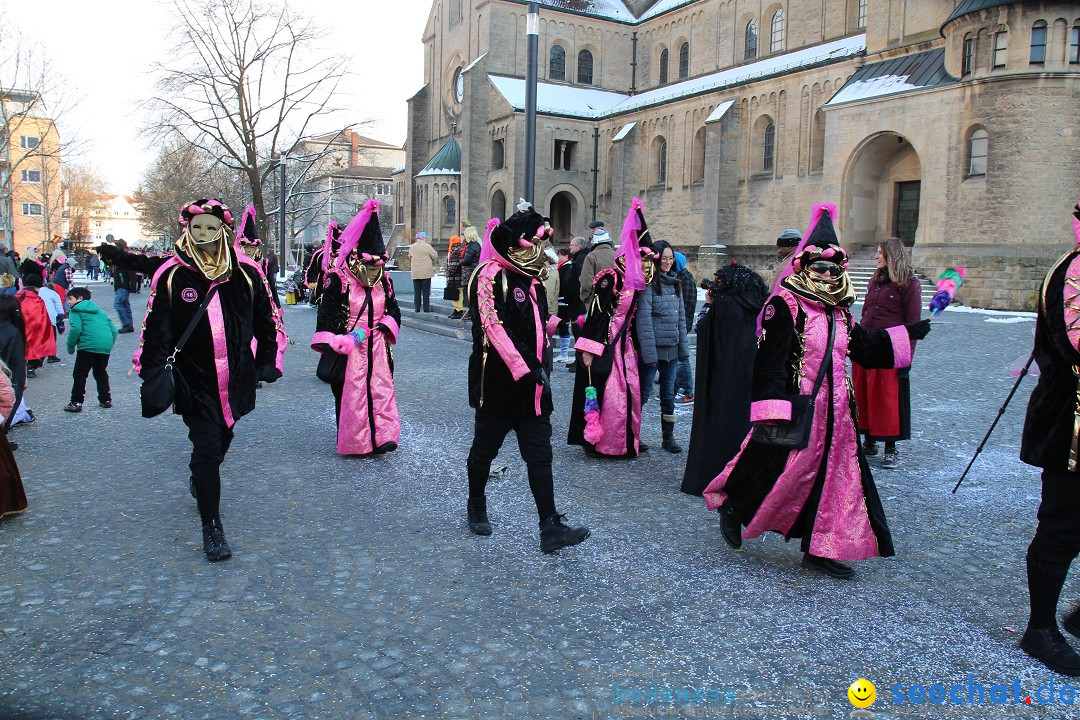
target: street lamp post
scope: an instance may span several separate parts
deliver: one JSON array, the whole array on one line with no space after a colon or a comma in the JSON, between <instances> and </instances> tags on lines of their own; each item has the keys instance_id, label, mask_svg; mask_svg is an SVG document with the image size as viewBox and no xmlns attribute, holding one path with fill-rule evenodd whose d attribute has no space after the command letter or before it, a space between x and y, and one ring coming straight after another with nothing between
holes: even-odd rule
<instances>
[{"instance_id":1,"label":"street lamp post","mask_svg":"<svg viewBox=\"0 0 1080 720\"><path fill-rule=\"evenodd\" d=\"M536 132L537 94L538 36L539 23L538 2L529 2L527 20L527 65L525 111L525 166L524 199L532 204L534 195Z\"/></svg>"},{"instance_id":2,"label":"street lamp post","mask_svg":"<svg viewBox=\"0 0 1080 720\"><path fill-rule=\"evenodd\" d=\"M279 278L283 283L285 280L285 270L287 266L286 231L286 194L287 190L286 167L287 155L283 154L280 158L280 180L279 229L280 250L278 263L279 269Z\"/></svg>"}]
</instances>

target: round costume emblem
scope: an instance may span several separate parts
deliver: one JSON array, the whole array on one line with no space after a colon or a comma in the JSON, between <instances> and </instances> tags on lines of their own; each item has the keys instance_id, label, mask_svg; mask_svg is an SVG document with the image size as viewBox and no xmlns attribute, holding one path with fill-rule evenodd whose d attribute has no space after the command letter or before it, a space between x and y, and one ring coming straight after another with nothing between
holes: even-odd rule
<instances>
[{"instance_id":1,"label":"round costume emblem","mask_svg":"<svg viewBox=\"0 0 1080 720\"><path fill-rule=\"evenodd\" d=\"M524 303L526 298L525 293L522 288L515 288L513 293L515 300L519 303Z\"/></svg>"},{"instance_id":2,"label":"round costume emblem","mask_svg":"<svg viewBox=\"0 0 1080 720\"><path fill-rule=\"evenodd\" d=\"M764 320L769 320L773 318L775 314L775 306L771 304L766 307L764 314Z\"/></svg>"},{"instance_id":3,"label":"round costume emblem","mask_svg":"<svg viewBox=\"0 0 1080 720\"><path fill-rule=\"evenodd\" d=\"M184 301L189 303L194 302L198 299L198 295L197 291L193 288L184 288L181 293L181 297Z\"/></svg>"}]
</instances>

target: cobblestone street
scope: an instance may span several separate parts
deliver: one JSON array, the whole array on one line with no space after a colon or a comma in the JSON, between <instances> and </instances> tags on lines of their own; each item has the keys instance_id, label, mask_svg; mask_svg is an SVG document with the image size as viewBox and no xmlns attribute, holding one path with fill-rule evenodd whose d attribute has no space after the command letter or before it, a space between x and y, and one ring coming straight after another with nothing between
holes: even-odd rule
<instances>
[{"instance_id":1,"label":"cobblestone street","mask_svg":"<svg viewBox=\"0 0 1080 720\"><path fill-rule=\"evenodd\" d=\"M467 532L465 463L473 425L465 388L469 343L415 330L410 301L403 300L403 330L395 351L397 396L403 428L400 450L373 460L336 456L333 397L314 374L317 357L309 348L316 312L304 305L285 308L290 346L284 379L260 389L257 410L241 421L223 470L222 517L235 557L214 565L202 557L199 517L188 489L189 442L178 416L139 417L137 377L126 376L139 334L120 335L110 366L115 408L101 410L90 393L82 414L66 414L73 360L46 366L26 391L37 422L11 430L31 508L0 523L0 719L174 718L600 718L654 715L803 718L848 716L847 686L860 677L877 684L876 712L887 717L1000 718L997 705L893 705L893 685L1019 682L1027 694L1057 678L1014 647L1028 615L1023 556L1035 526L1039 475L1017 459L1023 414L1034 380L1025 381L958 495L949 493L1014 382L1007 367L1031 349L1033 317L947 310L918 348L911 376L914 438L900 445L901 467L890 472L871 462L897 548L896 558L857 563L855 581L841 582L800 568L798 544L771 534L732 553L703 502L678 492L685 456L661 452L657 399L646 406L644 439L655 448L639 460L601 462L565 444L573 376L557 365L554 375L556 501L570 522L591 526L592 538L550 557L540 554L536 513L513 437L496 462L509 467L488 491L494 534L486 539ZM662 703L654 691L704 690L704 698ZM93 282L94 300L112 315L112 288ZM1040 717L1071 717L1068 706L1043 706ZM690 415L683 411L676 436L687 445ZM1062 600L1076 599L1080 585L1070 579ZM1009 707L1010 715L1036 716L1023 703Z\"/></svg>"}]
</instances>

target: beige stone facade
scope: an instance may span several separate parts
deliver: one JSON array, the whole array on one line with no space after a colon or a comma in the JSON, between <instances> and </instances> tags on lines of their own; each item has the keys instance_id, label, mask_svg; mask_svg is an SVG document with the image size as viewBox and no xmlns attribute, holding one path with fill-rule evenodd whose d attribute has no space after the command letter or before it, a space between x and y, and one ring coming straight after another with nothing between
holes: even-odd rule
<instances>
[{"instance_id":1,"label":"beige stone facade","mask_svg":"<svg viewBox=\"0 0 1080 720\"><path fill-rule=\"evenodd\" d=\"M535 205L551 216L560 240L582 233L595 215L615 234L633 196L642 197L652 231L697 258L700 245L724 244L735 258L754 263L770 254L773 239L783 228L805 226L812 202L836 202L841 241L851 249L897 233L911 245L915 265L932 278L947 266L964 265L970 274L960 300L977 306L1032 309L1043 269L1072 243L1069 212L1080 192L1080 7L1074 2L1002 2L995 0L730 0L551 0L541 3ZM524 148L523 80L526 69L526 4L512 0L435 0L425 33L425 85L410 101L405 169L394 178L407 233L422 228L443 244L455 228L437 222L443 186L473 223L510 213L523 188ZM416 176L452 137L461 145L461 172L438 179ZM699 274L714 260L702 256Z\"/></svg>"}]
</instances>

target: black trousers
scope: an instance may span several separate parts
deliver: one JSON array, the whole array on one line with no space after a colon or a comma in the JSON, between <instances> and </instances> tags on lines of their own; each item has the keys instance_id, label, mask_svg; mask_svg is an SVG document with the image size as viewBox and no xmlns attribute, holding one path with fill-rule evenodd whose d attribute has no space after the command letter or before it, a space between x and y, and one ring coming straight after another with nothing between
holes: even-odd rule
<instances>
[{"instance_id":1,"label":"black trousers","mask_svg":"<svg viewBox=\"0 0 1080 720\"><path fill-rule=\"evenodd\" d=\"M1064 471L1044 470L1042 474L1042 494L1038 514L1038 526L1027 552L1027 566L1031 612L1030 625L1039 628L1052 627L1056 625L1055 615L1060 592L1072 561L1080 554L1080 474Z\"/></svg>"},{"instance_id":2,"label":"black trousers","mask_svg":"<svg viewBox=\"0 0 1080 720\"><path fill-rule=\"evenodd\" d=\"M73 373L73 383L71 395L71 402L80 404L84 402L86 381L92 370L96 384L99 402L111 401L111 393L107 366L110 358L108 354L97 353L81 350L77 350Z\"/></svg>"},{"instance_id":3,"label":"black trousers","mask_svg":"<svg viewBox=\"0 0 1080 720\"><path fill-rule=\"evenodd\" d=\"M414 308L416 312L420 312L422 307L424 312L430 312L430 301L431 279L413 279L414 297Z\"/></svg>"},{"instance_id":4,"label":"black trousers","mask_svg":"<svg viewBox=\"0 0 1080 720\"><path fill-rule=\"evenodd\" d=\"M486 509L485 491L489 476L492 461L496 458L506 436L511 430L515 432L521 457L527 463L529 483L541 522L556 513L554 498L552 465L553 455L551 444L552 429L549 416L512 418L477 410L475 417L474 436L467 462L470 500Z\"/></svg>"},{"instance_id":5,"label":"black trousers","mask_svg":"<svg viewBox=\"0 0 1080 720\"><path fill-rule=\"evenodd\" d=\"M219 510L221 486L220 477L220 467L230 446L234 436L233 430L222 423L213 420L186 414L181 417L188 428L188 435L193 447L189 467L196 492L199 511L203 524L219 517Z\"/></svg>"}]
</instances>

